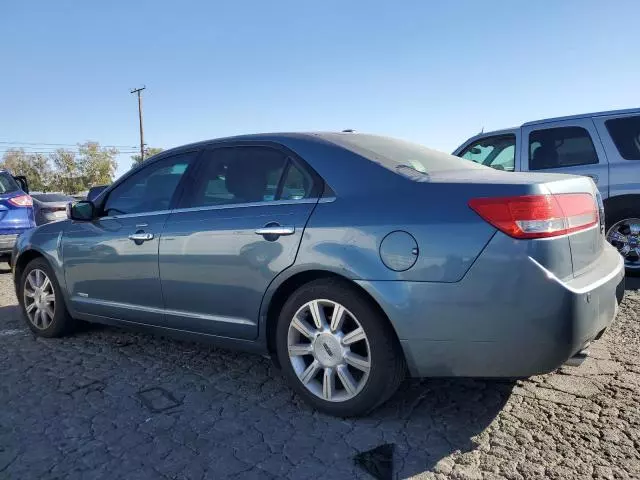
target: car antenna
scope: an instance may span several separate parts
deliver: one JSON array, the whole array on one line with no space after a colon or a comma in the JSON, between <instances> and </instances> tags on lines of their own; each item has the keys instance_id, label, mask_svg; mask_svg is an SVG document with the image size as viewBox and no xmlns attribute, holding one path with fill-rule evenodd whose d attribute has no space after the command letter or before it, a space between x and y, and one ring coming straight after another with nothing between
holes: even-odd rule
<instances>
[{"instance_id":1,"label":"car antenna","mask_svg":"<svg viewBox=\"0 0 640 480\"><path fill-rule=\"evenodd\" d=\"M483 134L484 130L484 126L483 125L479 134Z\"/></svg>"}]
</instances>

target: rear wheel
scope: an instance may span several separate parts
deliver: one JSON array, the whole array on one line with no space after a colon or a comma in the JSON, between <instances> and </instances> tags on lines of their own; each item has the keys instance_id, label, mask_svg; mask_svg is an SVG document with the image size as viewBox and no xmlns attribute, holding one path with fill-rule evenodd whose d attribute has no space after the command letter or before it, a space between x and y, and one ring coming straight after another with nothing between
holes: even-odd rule
<instances>
[{"instance_id":1,"label":"rear wheel","mask_svg":"<svg viewBox=\"0 0 640 480\"><path fill-rule=\"evenodd\" d=\"M312 282L301 287L289 298L281 312L277 328L277 348L284 375L295 390L309 403L319 410L337 416L353 416L365 414L385 401L395 392L405 375L404 361L393 332L387 320L369 300L347 282L333 279L325 279Z\"/></svg>"},{"instance_id":2,"label":"rear wheel","mask_svg":"<svg viewBox=\"0 0 640 480\"><path fill-rule=\"evenodd\" d=\"M626 271L630 275L640 275L640 214L634 211L630 208L620 208L615 211L613 211L607 216L606 237L609 242L616 248L624 258Z\"/></svg>"},{"instance_id":3,"label":"rear wheel","mask_svg":"<svg viewBox=\"0 0 640 480\"><path fill-rule=\"evenodd\" d=\"M60 288L49 264L42 258L36 258L27 265L21 276L18 291L18 299L23 311L24 317L29 328L39 336L48 337L58 337L70 332L74 325L74 321L68 314Z\"/></svg>"}]
</instances>

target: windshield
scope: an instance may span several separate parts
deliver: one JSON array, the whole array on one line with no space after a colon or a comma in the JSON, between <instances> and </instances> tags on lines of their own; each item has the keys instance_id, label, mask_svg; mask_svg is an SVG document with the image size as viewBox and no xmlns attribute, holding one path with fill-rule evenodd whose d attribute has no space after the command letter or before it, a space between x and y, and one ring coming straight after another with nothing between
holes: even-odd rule
<instances>
[{"instance_id":1,"label":"windshield","mask_svg":"<svg viewBox=\"0 0 640 480\"><path fill-rule=\"evenodd\" d=\"M46 193L44 194L32 194L31 196L37 200L43 202L69 202L74 200L74 198L70 196L64 194L54 193Z\"/></svg>"},{"instance_id":2,"label":"windshield","mask_svg":"<svg viewBox=\"0 0 640 480\"><path fill-rule=\"evenodd\" d=\"M392 138L372 135L346 133L348 134L321 134L322 137L371 160L395 172L399 172L404 167L408 167L416 171L426 174L457 169L484 168L454 156L428 148L418 144Z\"/></svg>"},{"instance_id":3,"label":"windshield","mask_svg":"<svg viewBox=\"0 0 640 480\"><path fill-rule=\"evenodd\" d=\"M0 173L0 194L15 192L15 191L20 190L19 186L12 176L6 173Z\"/></svg>"}]
</instances>

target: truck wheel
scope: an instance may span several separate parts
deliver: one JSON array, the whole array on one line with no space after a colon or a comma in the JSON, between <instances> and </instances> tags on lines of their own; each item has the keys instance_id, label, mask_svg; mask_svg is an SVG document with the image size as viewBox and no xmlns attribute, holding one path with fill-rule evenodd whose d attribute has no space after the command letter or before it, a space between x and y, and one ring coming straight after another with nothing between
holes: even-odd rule
<instances>
[{"instance_id":1,"label":"truck wheel","mask_svg":"<svg viewBox=\"0 0 640 480\"><path fill-rule=\"evenodd\" d=\"M632 206L626 207L617 208L606 215L606 238L620 253L624 257L626 273L629 275L640 275L640 212L634 210Z\"/></svg>"}]
</instances>

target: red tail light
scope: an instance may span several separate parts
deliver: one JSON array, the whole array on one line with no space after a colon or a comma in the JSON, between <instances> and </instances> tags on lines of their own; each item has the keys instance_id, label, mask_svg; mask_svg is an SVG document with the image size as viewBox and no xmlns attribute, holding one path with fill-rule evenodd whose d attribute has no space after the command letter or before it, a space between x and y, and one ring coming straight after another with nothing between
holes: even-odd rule
<instances>
[{"instance_id":1,"label":"red tail light","mask_svg":"<svg viewBox=\"0 0 640 480\"><path fill-rule=\"evenodd\" d=\"M570 233L589 228L598 224L598 213L596 204L592 195L587 193L577 193L575 194L555 194L492 198L476 198L469 201L468 205L486 221L509 236L520 239L553 237Z\"/></svg>"},{"instance_id":2,"label":"red tail light","mask_svg":"<svg viewBox=\"0 0 640 480\"><path fill-rule=\"evenodd\" d=\"M32 197L28 195L22 195L14 197L8 199L8 202L15 206L20 207L29 207L33 206L33 204Z\"/></svg>"}]
</instances>

